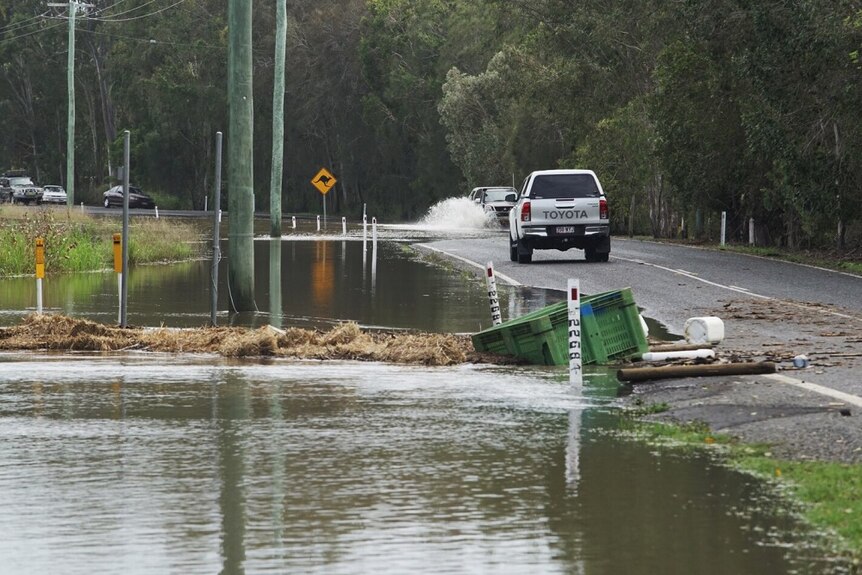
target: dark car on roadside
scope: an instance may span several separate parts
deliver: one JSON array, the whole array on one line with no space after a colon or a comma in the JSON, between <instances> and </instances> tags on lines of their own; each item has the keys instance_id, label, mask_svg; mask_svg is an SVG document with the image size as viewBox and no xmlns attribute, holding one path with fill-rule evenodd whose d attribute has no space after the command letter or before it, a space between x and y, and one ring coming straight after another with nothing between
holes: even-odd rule
<instances>
[{"instance_id":1,"label":"dark car on roadside","mask_svg":"<svg viewBox=\"0 0 862 575\"><path fill-rule=\"evenodd\" d=\"M22 171L12 171L4 173L0 179L0 198L4 201L10 201L13 203L19 203L27 205L34 203L38 205L42 202L43 189L33 182L32 178Z\"/></svg>"},{"instance_id":2,"label":"dark car on roadside","mask_svg":"<svg viewBox=\"0 0 862 575\"><path fill-rule=\"evenodd\" d=\"M129 186L129 208L138 208L151 209L155 207L155 203L153 199L142 191L141 188L134 186ZM103 193L103 204L106 209L114 206L119 207L123 207L123 185L118 185L109 189Z\"/></svg>"}]
</instances>

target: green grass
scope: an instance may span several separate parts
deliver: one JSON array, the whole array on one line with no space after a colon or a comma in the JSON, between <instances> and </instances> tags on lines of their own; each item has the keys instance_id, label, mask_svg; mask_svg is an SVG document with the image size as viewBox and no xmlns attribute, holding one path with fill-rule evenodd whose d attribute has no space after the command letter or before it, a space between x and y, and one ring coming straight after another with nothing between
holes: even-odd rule
<instances>
[{"instance_id":1,"label":"green grass","mask_svg":"<svg viewBox=\"0 0 862 575\"><path fill-rule=\"evenodd\" d=\"M683 450L708 449L720 456L728 466L777 483L783 488L779 492L786 494L800 505L802 515L812 526L837 535L836 547L855 565L862 563L862 465L827 462L782 460L772 457L769 445L742 443L730 436L712 433L706 425L698 422L679 425L641 421L642 416L667 410L663 403L655 406L643 406L624 412L622 427L626 436L652 445L660 444Z\"/></svg>"},{"instance_id":2,"label":"green grass","mask_svg":"<svg viewBox=\"0 0 862 575\"><path fill-rule=\"evenodd\" d=\"M31 207L3 206L0 210L0 245L5 246L0 252L0 276L33 274L35 270L35 239L40 236L45 242L45 274L90 271L113 267L113 234L121 232L122 226L118 220L90 217L73 210ZM201 241L201 232L192 222L149 218L133 218L130 223L129 260L132 264L182 261L201 257L206 249L206 243Z\"/></svg>"},{"instance_id":3,"label":"green grass","mask_svg":"<svg viewBox=\"0 0 862 575\"><path fill-rule=\"evenodd\" d=\"M842 271L862 275L862 261L848 257L841 257L830 252L804 250L794 251L772 247L771 248L730 244L718 249L787 261Z\"/></svg>"}]
</instances>

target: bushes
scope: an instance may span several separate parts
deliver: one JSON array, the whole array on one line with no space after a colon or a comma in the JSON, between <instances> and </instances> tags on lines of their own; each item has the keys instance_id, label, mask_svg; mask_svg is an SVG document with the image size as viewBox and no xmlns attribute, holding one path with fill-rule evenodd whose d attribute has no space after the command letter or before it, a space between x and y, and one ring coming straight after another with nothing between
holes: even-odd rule
<instances>
[{"instance_id":1,"label":"bushes","mask_svg":"<svg viewBox=\"0 0 862 575\"><path fill-rule=\"evenodd\" d=\"M113 219L98 219L75 212L48 208L19 208L8 206L0 209L0 243L4 247L0 252L0 276L32 274L35 268L35 238L42 237L45 241L45 255L46 273L79 272L110 268L113 264L112 236L121 230L121 223ZM201 256L207 245L200 240L200 233L193 224L162 219L143 218L130 221L129 263L134 264L186 260Z\"/></svg>"}]
</instances>

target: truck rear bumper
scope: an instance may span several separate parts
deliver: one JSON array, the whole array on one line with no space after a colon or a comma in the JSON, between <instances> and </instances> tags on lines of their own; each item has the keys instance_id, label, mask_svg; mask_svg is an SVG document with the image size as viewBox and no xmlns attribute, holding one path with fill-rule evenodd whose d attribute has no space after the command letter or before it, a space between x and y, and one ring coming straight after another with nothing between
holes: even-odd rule
<instances>
[{"instance_id":1,"label":"truck rear bumper","mask_svg":"<svg viewBox=\"0 0 862 575\"><path fill-rule=\"evenodd\" d=\"M610 236L609 225L576 225L566 227L573 228L573 233L567 229L567 233L560 233L560 229L567 226L536 226L523 228L523 241L533 249L551 249L566 250L572 248L584 249L588 248L595 249L600 252L610 251Z\"/></svg>"}]
</instances>

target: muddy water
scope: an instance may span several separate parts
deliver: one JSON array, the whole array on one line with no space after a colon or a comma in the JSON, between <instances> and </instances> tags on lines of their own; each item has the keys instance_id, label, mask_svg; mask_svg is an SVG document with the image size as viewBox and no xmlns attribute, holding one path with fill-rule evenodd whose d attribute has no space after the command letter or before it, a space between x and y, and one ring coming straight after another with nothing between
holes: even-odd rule
<instances>
[{"instance_id":1,"label":"muddy water","mask_svg":"<svg viewBox=\"0 0 862 575\"><path fill-rule=\"evenodd\" d=\"M823 567L788 546L804 538L790 517L773 509L763 485L697 458L684 458L613 439L604 431L615 422L606 402L617 390L600 374L591 375L586 398L574 394L557 371L466 366L443 369L309 362L233 363L211 359L154 358L147 356L53 358L7 355L0 364L0 553L8 573L380 573L789 573L821 573Z\"/></svg>"},{"instance_id":2,"label":"muddy water","mask_svg":"<svg viewBox=\"0 0 862 575\"><path fill-rule=\"evenodd\" d=\"M181 357L145 354L81 355L0 354L0 573L472 573L839 573L842 567L819 560L823 552L810 546L816 539L787 513L763 483L722 468L704 456L686 456L617 439L613 400L621 391L606 371L589 372L584 395L572 391L559 369L473 366L439 369L356 363L283 361L237 362L211 357ZM404 244L447 232L427 220L422 226L381 228L377 254L355 228L342 239L337 231L309 229L308 223L275 242L264 238L254 243L258 313L219 317L224 323L325 324L348 318L367 325L470 332L489 323L483 284L417 259ZM209 263L134 269L129 278L131 324L202 325L209 320ZM109 273L45 280L45 308L111 323L116 317L116 277ZM32 279L0 280L2 321L13 323L32 305ZM559 294L500 289L505 315L517 315L558 299ZM500 233L480 225L458 234ZM220 309L228 310L228 295L223 288Z\"/></svg>"}]
</instances>

